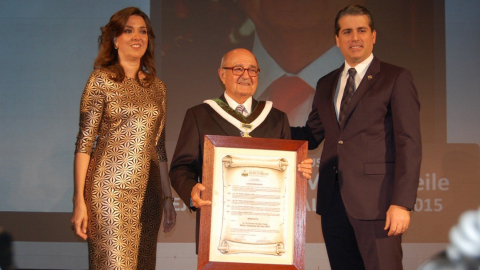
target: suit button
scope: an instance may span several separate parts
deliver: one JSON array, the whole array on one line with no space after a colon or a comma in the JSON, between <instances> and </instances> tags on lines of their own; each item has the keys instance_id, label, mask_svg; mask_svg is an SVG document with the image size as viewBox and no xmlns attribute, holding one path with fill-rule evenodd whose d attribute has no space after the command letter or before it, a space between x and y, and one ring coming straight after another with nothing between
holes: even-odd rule
<instances>
[{"instance_id":1,"label":"suit button","mask_svg":"<svg viewBox=\"0 0 480 270\"><path fill-rule=\"evenodd\" d=\"M341 140L339 141L338 142L339 145L343 145L344 142Z\"/></svg>"}]
</instances>

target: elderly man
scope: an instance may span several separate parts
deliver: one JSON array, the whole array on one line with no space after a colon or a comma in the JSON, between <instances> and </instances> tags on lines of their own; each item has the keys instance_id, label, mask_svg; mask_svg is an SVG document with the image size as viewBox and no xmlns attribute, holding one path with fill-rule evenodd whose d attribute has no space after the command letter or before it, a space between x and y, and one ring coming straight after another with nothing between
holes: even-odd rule
<instances>
[{"instance_id":1,"label":"elderly man","mask_svg":"<svg viewBox=\"0 0 480 270\"><path fill-rule=\"evenodd\" d=\"M206 188L201 184L202 174L204 135L247 136L263 138L290 139L290 127L286 114L272 107L272 102L258 101L252 98L257 86L260 70L256 59L252 53L245 49L235 49L224 55L218 72L220 79L225 86L225 93L216 99L207 100L202 104L193 107L187 110L179 137L169 173L173 187L183 201L193 210L206 205L210 205L211 201L205 201L200 198L200 192ZM310 178L313 160L309 159L299 164L298 169L306 179ZM250 123L254 120L260 124L246 128L241 123ZM196 238L198 244L198 232L199 212L197 212L197 231Z\"/></svg>"}]
</instances>

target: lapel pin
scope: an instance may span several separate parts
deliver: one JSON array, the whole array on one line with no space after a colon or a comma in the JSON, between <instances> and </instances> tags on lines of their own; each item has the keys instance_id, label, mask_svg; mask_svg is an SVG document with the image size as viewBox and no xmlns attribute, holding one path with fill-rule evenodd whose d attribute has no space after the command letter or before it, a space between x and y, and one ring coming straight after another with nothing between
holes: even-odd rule
<instances>
[{"instance_id":1,"label":"lapel pin","mask_svg":"<svg viewBox=\"0 0 480 270\"><path fill-rule=\"evenodd\" d=\"M371 80L373 78L372 75L368 75L367 79L368 77L368 80Z\"/></svg>"}]
</instances>

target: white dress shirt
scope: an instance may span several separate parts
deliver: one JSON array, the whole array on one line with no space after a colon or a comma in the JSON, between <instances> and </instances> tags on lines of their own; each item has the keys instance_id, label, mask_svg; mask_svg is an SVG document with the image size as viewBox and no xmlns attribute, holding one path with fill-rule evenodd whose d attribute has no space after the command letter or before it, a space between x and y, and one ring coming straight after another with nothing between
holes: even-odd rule
<instances>
[{"instance_id":1,"label":"white dress shirt","mask_svg":"<svg viewBox=\"0 0 480 270\"><path fill-rule=\"evenodd\" d=\"M236 110L236 107L241 104L238 103L230 97L228 95L225 90L224 95L226 100L229 106L234 110ZM252 111L252 97L250 97L242 104L245 108L245 111L246 109L248 116Z\"/></svg>"},{"instance_id":2,"label":"white dress shirt","mask_svg":"<svg viewBox=\"0 0 480 270\"><path fill-rule=\"evenodd\" d=\"M340 77L340 80L336 92L334 100L335 104L335 109L338 121L341 102L343 95L346 83L349 76L348 71L351 67L345 60L344 69ZM355 83L354 92L361 82L365 74L373 59L373 53L369 57L354 67L356 71L355 79Z\"/></svg>"}]
</instances>

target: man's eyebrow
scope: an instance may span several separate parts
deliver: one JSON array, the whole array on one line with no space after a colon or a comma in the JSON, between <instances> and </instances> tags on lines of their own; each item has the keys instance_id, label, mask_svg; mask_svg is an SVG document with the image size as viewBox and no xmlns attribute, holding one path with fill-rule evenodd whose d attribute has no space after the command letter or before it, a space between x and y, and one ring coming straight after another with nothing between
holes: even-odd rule
<instances>
[{"instance_id":1,"label":"man's eyebrow","mask_svg":"<svg viewBox=\"0 0 480 270\"><path fill-rule=\"evenodd\" d=\"M243 65L241 64L234 64L233 67L243 67ZM257 68L257 66L255 65L251 65L253 64L249 65L249 67L253 67Z\"/></svg>"}]
</instances>

